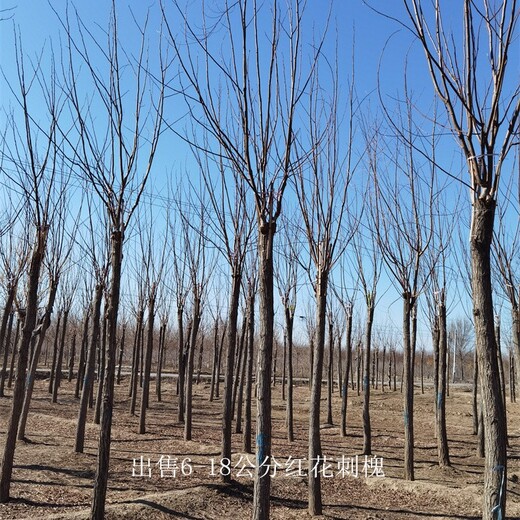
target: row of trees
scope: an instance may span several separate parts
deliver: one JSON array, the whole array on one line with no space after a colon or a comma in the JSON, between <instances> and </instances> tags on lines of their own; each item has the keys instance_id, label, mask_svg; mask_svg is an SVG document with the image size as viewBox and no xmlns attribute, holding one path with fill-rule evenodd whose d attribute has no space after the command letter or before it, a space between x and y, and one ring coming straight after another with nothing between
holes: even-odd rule
<instances>
[{"instance_id":1,"label":"row of trees","mask_svg":"<svg viewBox=\"0 0 520 520\"><path fill-rule=\"evenodd\" d=\"M374 114L356 95L354 65L345 94L340 81L340 61L355 61L350 57L325 54L327 32L309 42L304 6L297 0L287 6L272 2L269 33L261 22L265 10L252 0L227 5L218 18L184 11L176 2L160 5L161 29L154 52L149 51L148 18L136 26L141 46L124 49L114 1L103 45L76 12L56 13L64 36L58 67L52 54L27 65L20 34L15 30L17 78L7 83L16 102L6 113L1 167L12 200L2 219L2 266L6 293L0 340L5 346L14 307L21 318L14 389L0 476L0 501L8 501L17 436L22 439L40 352L58 297L63 335L56 341L53 384L58 391L67 322L80 293L82 310L86 309L82 342L81 394L76 449L83 449L85 420L97 365L100 436L91 518L103 518L107 488L116 369L125 343L120 321L123 257L130 276L127 317L131 308L136 321L132 365L142 367L140 431L145 431L154 343L155 316L160 313L159 355L163 357L167 323L176 313L178 346L178 417L187 440L192 436L192 387L203 314L214 313L215 333L225 347L214 350L215 360L223 363L222 457L230 457L234 396L238 382L245 392L245 448L249 450L254 380L257 395L256 454L260 464L271 457L271 396L275 334L276 287L282 304L287 357L288 438L292 438L293 337L295 313L306 275L315 298L315 325L310 352L309 461L321 455L320 407L327 334L327 311L336 307L344 314L347 356L340 384L343 400L342 431L345 435L348 377L352 367L352 318L360 296L364 304L364 453L371 454L370 391L373 322L388 277L403 300L404 478L414 480L413 407L419 302L430 325L435 355L435 396L440 462L449 465L444 412L448 349L447 308L459 287L470 287L485 446L484 518L505 514L506 450L505 401L499 375L501 363L495 328L492 282L493 271L512 310L514 357L520 363L518 287L514 266L518 231L505 223L518 201L496 207L503 168L513 168L509 156L517 135L520 98L516 83L510 92L507 69L518 16L515 2L483 2L483 9L465 0L461 35L465 62L459 62L440 4L424 7L418 0L404 1L405 24L422 47L442 110L435 104L428 124L420 116L406 74L399 101L391 106L386 98ZM163 142L178 135L190 146L194 159L185 189L174 187L166 198L145 195L145 187ZM447 146L443 133L448 126L458 139L470 175L469 182L446 170L440 158ZM469 254L464 258L453 223L460 211L459 184L469 188L472 204ZM256 472L252 517L269 518L270 475ZM309 513L323 513L319 472L309 472ZM170 96L187 116L185 130L164 106ZM136 406L138 375L134 369L131 383L132 413ZM229 287L229 303L222 306L222 287ZM512 201L513 192L506 174L506 200ZM258 322L257 358L253 358L256 318ZM483 44L490 45L487 61L480 55ZM329 360L334 348L334 334L329 332ZM220 268L230 282L215 281ZM333 392L330 362L328 396ZM180 18L185 32L176 32Z\"/></svg>"}]
</instances>

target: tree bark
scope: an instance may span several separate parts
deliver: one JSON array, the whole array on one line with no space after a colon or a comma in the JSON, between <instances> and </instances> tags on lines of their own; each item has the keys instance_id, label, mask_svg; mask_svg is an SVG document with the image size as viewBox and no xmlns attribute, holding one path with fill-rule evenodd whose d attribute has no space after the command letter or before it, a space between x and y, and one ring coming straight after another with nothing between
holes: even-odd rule
<instances>
[{"instance_id":1,"label":"tree bark","mask_svg":"<svg viewBox=\"0 0 520 520\"><path fill-rule=\"evenodd\" d=\"M444 290L442 290L440 296L438 307L439 339L438 387L437 392L437 412L436 416L437 420L438 452L438 461L440 466L450 466L449 450L446 426L446 414L445 410L446 394L446 385L447 345L447 334L446 311Z\"/></svg>"},{"instance_id":2,"label":"tree bark","mask_svg":"<svg viewBox=\"0 0 520 520\"><path fill-rule=\"evenodd\" d=\"M326 318L326 307L328 276L328 272L319 266L317 270L316 291L316 336L312 370L312 381L309 416L309 451L308 460L309 464L308 481L308 513L314 516L322 514L323 507L322 503L320 463L318 465L318 457L322 457L320 430L320 410L325 336Z\"/></svg>"},{"instance_id":3,"label":"tree bark","mask_svg":"<svg viewBox=\"0 0 520 520\"><path fill-rule=\"evenodd\" d=\"M151 370L153 350L153 336L154 328L155 306L155 295L153 294L154 288L152 288L152 295L150 296L148 308L148 322L147 339L144 369L144 375L141 400L139 424L139 434L144 434L146 431L146 413L149 403L149 393Z\"/></svg>"},{"instance_id":4,"label":"tree bark","mask_svg":"<svg viewBox=\"0 0 520 520\"><path fill-rule=\"evenodd\" d=\"M253 505L253 520L269 520L270 514L270 499L271 477L269 471L265 472L266 465L270 464L271 450L271 380L274 333L274 284L273 261L273 244L276 228L276 223L259 221L258 247L259 257L259 285L260 303L259 316L260 320L257 371L256 383L257 382L256 463L254 484Z\"/></svg>"},{"instance_id":5,"label":"tree bark","mask_svg":"<svg viewBox=\"0 0 520 520\"><path fill-rule=\"evenodd\" d=\"M345 374L343 380L342 401L341 424L341 436L346 437L346 430L347 404L349 381L349 376L351 368L352 352L352 310L350 306L347 314L346 353L346 361Z\"/></svg>"},{"instance_id":6,"label":"tree bark","mask_svg":"<svg viewBox=\"0 0 520 520\"><path fill-rule=\"evenodd\" d=\"M58 353L56 367L54 385L53 389L52 402L55 403L57 402L58 390L61 384L62 372L62 365L64 350L66 334L67 330L68 318L70 309L65 309L63 317L63 323L62 327Z\"/></svg>"},{"instance_id":7,"label":"tree bark","mask_svg":"<svg viewBox=\"0 0 520 520\"><path fill-rule=\"evenodd\" d=\"M363 406L363 455L372 455L371 444L371 432L370 409L370 367L371 345L373 319L375 306L374 305L374 298L369 294L367 296L367 300L365 338L365 349L364 353L365 357L365 362L363 384L364 397Z\"/></svg>"},{"instance_id":8,"label":"tree bark","mask_svg":"<svg viewBox=\"0 0 520 520\"><path fill-rule=\"evenodd\" d=\"M232 420L233 416L232 405L234 368L236 344L237 340L238 312L240 294L241 274L240 270L234 268L232 274L232 280L230 296L228 321L227 330L227 343L226 360L223 403L221 458L231 459ZM231 474L227 475L222 475L222 480L229 483L231 479Z\"/></svg>"},{"instance_id":9,"label":"tree bark","mask_svg":"<svg viewBox=\"0 0 520 520\"><path fill-rule=\"evenodd\" d=\"M403 373L404 399L404 435L405 439L404 460L404 475L406 480L414 481L414 436L413 411L414 389L414 370L410 324L412 309L414 302L412 296L408 293L403 293L403 336L404 348Z\"/></svg>"},{"instance_id":10,"label":"tree bark","mask_svg":"<svg viewBox=\"0 0 520 520\"><path fill-rule=\"evenodd\" d=\"M497 347L494 329L493 297L492 292L490 251L493 232L495 201L477 199L473 205L470 247L472 275L473 311L475 330L479 378L481 385L485 454L483 509L483 519L492 520L498 517L505 518L506 500L507 466L505 413L500 386Z\"/></svg>"},{"instance_id":11,"label":"tree bark","mask_svg":"<svg viewBox=\"0 0 520 520\"><path fill-rule=\"evenodd\" d=\"M185 405L184 440L188 441L192 439L192 423L193 401L192 397L193 389L194 357L198 333L201 317L201 303L199 294L196 294L194 300L193 318L188 351L186 371Z\"/></svg>"},{"instance_id":12,"label":"tree bark","mask_svg":"<svg viewBox=\"0 0 520 520\"><path fill-rule=\"evenodd\" d=\"M287 343L287 388L286 411L287 433L287 439L290 443L294 441L294 426L293 397L293 338L294 316L294 309L286 306L285 311L286 337Z\"/></svg>"},{"instance_id":13,"label":"tree bark","mask_svg":"<svg viewBox=\"0 0 520 520\"><path fill-rule=\"evenodd\" d=\"M123 230L113 230L111 236L111 280L107 313L108 327L108 337L106 353L106 365L104 377L102 411L96 474L94 482L94 492L91 513L91 520L103 520L104 516L109 467L111 436L112 416L113 412L115 371L117 359L117 324L120 296L121 268L122 260Z\"/></svg>"}]
</instances>

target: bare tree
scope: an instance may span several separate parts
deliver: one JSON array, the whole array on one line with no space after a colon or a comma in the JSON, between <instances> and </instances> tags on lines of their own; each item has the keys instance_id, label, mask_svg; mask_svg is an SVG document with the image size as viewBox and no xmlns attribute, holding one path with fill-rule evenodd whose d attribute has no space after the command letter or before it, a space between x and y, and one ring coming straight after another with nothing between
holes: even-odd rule
<instances>
[{"instance_id":1,"label":"bare tree","mask_svg":"<svg viewBox=\"0 0 520 520\"><path fill-rule=\"evenodd\" d=\"M315 280L313 284L316 302L316 334L312 367L311 400L309 416L309 448L308 461L309 499L308 510L311 515L322 515L321 480L320 471L316 470L321 457L320 418L320 408L325 340L327 297L331 270L350 240L353 227L349 221L348 194L355 167L352 150L354 106L354 92L351 88L349 100L348 148L344 152L340 145L340 121L338 111L339 94L337 90L338 69L330 71L333 88L330 99L324 98L319 88L318 79L320 73L320 80L325 72L317 67L312 78L309 99L308 121L309 135L309 161L299 169L295 178L295 187L302 214L304 230L308 243L310 257L315 270Z\"/></svg>"},{"instance_id":2,"label":"bare tree","mask_svg":"<svg viewBox=\"0 0 520 520\"><path fill-rule=\"evenodd\" d=\"M405 438L404 467L405 479L414 480L414 427L413 417L414 383L416 312L417 299L424 285L426 277L421 278L421 259L427 249L432 236L431 216L433 196L433 169L424 176L422 165L414 152L413 143L412 100L407 94L403 110L399 110L393 118L386 112L387 118L394 128L404 129L391 142L387 142L386 152L389 157L392 171L385 171L380 168L374 172L375 205L373 211L378 244L381 250L383 259L396 287L401 293L403 304L403 351L404 355L403 372L404 399L403 408Z\"/></svg>"},{"instance_id":3,"label":"bare tree","mask_svg":"<svg viewBox=\"0 0 520 520\"><path fill-rule=\"evenodd\" d=\"M256 453L259 463L255 474L253 519L269 519L270 472L264 470L271 462L271 386L272 372L274 291L273 284L273 244L287 182L295 167L294 143L297 133L297 115L313 69L321 49L321 43L312 48L309 62L303 60L302 37L303 2L297 0L287 9L276 0L271 5L271 31L267 35L260 22L266 8L255 1L240 0L232 3L226 2L214 25L202 4L202 28L196 28L174 0L177 12L184 22L185 38L178 37L163 4L163 12L169 35L180 63L182 83L181 90L193 120L211 134L208 153L220 153L234 171L239 172L248 186L254 201L258 233L260 315L260 337L257 368L257 418ZM226 95L224 107L217 100L223 91Z\"/></svg>"},{"instance_id":4,"label":"bare tree","mask_svg":"<svg viewBox=\"0 0 520 520\"><path fill-rule=\"evenodd\" d=\"M519 13L516 1L464 0L458 31L462 38L462 57L460 53L459 39L450 27L453 13L447 14L438 0L426 9L422 0L402 0L411 24L410 29L421 45L436 94L445 106L451 127L467 162L472 209L470 244L472 272L472 294L477 354L483 401L483 411L486 452L483 501L483 519L505 518L507 470L505 416L498 376L497 347L493 327L493 300L490 257L497 197L503 167L514 140L520 108L520 89L514 68L508 67L510 53L518 37L517 28Z\"/></svg>"},{"instance_id":5,"label":"bare tree","mask_svg":"<svg viewBox=\"0 0 520 520\"><path fill-rule=\"evenodd\" d=\"M30 347L37 324L38 301L41 273L47 247L48 232L67 180L66 170L59 161L58 149L60 141L57 134L58 118L64 102L58 95L53 83L55 76L54 63L51 63L48 74L44 73L40 59L33 63L32 69L26 69L20 34L15 30L15 56L17 75L17 84L8 85L17 103L17 107L8 114L7 122L9 131L2 152L2 162L9 161L11 168L9 179L16 191L20 194L29 218L31 230L34 236L28 262L26 294L23 315L23 327L17 347L18 351L16 377L0 473L0 502L7 502L10 498L10 489L17 434L26 386L26 374ZM31 117L32 103L41 103L46 113L38 124Z\"/></svg>"},{"instance_id":6,"label":"bare tree","mask_svg":"<svg viewBox=\"0 0 520 520\"><path fill-rule=\"evenodd\" d=\"M164 89L167 66L160 48L152 64L148 57L147 17L141 26L136 26L138 47L135 56L125 52L120 39L116 3L112 1L108 26L104 34L106 46L98 44L99 35L92 32L75 11L72 16L56 13L66 35L67 57L62 88L67 95L74 128L62 128L62 134L68 143L67 158L80 175L90 183L103 205L108 216L110 231L110 279L108 284L106 365L104 373L102 409L98 456L91 513L91 518L101 520L104 516L109 464L117 350L117 329L125 232L139 203L153 164L163 121ZM87 84L92 86L92 91L85 93L81 90ZM151 78L152 69L158 69ZM85 95L90 102L84 103Z\"/></svg>"}]
</instances>

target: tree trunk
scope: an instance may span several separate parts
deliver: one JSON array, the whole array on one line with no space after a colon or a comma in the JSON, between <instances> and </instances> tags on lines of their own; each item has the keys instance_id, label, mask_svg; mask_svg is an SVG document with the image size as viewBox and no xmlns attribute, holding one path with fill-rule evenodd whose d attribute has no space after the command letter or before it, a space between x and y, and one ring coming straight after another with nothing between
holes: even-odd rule
<instances>
[{"instance_id":1,"label":"tree trunk","mask_svg":"<svg viewBox=\"0 0 520 520\"><path fill-rule=\"evenodd\" d=\"M334 346L333 327L332 316L329 316L329 345L327 379L327 425L333 425L332 407L333 379L333 356Z\"/></svg>"},{"instance_id":2,"label":"tree trunk","mask_svg":"<svg viewBox=\"0 0 520 520\"><path fill-rule=\"evenodd\" d=\"M38 292L41 268L45 253L48 227L37 230L34 248L31 258L28 274L27 301L23 328L18 350L18 356L16 377L12 400L12 407L7 429L0 473L0 503L6 503L10 498L10 489L16 443L16 438L25 390L26 372L30 345L37 318L38 300Z\"/></svg>"},{"instance_id":3,"label":"tree trunk","mask_svg":"<svg viewBox=\"0 0 520 520\"><path fill-rule=\"evenodd\" d=\"M214 345L213 354L212 368L210 388L210 394L209 401L212 402L214 398L215 393L217 364L218 357L219 343L218 331L219 327L218 326L219 322L218 317L215 326L214 338L213 345Z\"/></svg>"},{"instance_id":4,"label":"tree trunk","mask_svg":"<svg viewBox=\"0 0 520 520\"><path fill-rule=\"evenodd\" d=\"M438 452L438 461L440 466L450 466L449 450L446 426L446 414L445 410L446 394L446 383L447 345L447 334L446 311L444 290L442 290L440 296L438 307L439 339L439 362L438 367L439 373L438 378L437 401L437 412L436 416L437 420Z\"/></svg>"},{"instance_id":5,"label":"tree trunk","mask_svg":"<svg viewBox=\"0 0 520 520\"><path fill-rule=\"evenodd\" d=\"M159 335L158 350L157 364L156 377L156 383L155 388L158 402L162 402L162 374L164 362L165 345L166 327L167 326L166 321L162 321L160 325Z\"/></svg>"},{"instance_id":6,"label":"tree trunk","mask_svg":"<svg viewBox=\"0 0 520 520\"><path fill-rule=\"evenodd\" d=\"M404 387L404 434L405 439L404 460L404 475L406 480L414 481L414 445L413 412L414 386L414 370L410 324L412 309L414 302L412 296L405 292L403 295L403 343L404 341L403 378L402 384Z\"/></svg>"},{"instance_id":7,"label":"tree trunk","mask_svg":"<svg viewBox=\"0 0 520 520\"><path fill-rule=\"evenodd\" d=\"M237 338L238 316L239 300L240 296L241 270L234 268L232 275L227 332L227 345L223 403L222 420L222 433L221 458L231 460L231 456L232 448L231 444L232 438L232 426L233 412L232 407L234 364ZM231 482L231 474L227 475L222 475L223 482Z\"/></svg>"},{"instance_id":8,"label":"tree trunk","mask_svg":"<svg viewBox=\"0 0 520 520\"><path fill-rule=\"evenodd\" d=\"M243 438L243 448L246 453L251 453L252 413L252 398L253 376L254 333L255 327L255 293L253 284L250 283L248 299L248 325L247 358L246 381L245 409L244 413L245 419Z\"/></svg>"},{"instance_id":9,"label":"tree trunk","mask_svg":"<svg viewBox=\"0 0 520 520\"><path fill-rule=\"evenodd\" d=\"M365 336L365 351L364 349L365 360L363 384L364 397L363 406L363 455L372 455L371 444L371 432L370 409L370 368L371 346L372 330L374 310L374 298L369 293L367 296L367 310Z\"/></svg>"},{"instance_id":10,"label":"tree trunk","mask_svg":"<svg viewBox=\"0 0 520 520\"><path fill-rule=\"evenodd\" d=\"M14 375L14 370L16 355L17 348L19 343L19 340L23 323L25 319L25 314L22 314L19 310L19 315L17 320L17 324L14 341L13 343L11 359L8 380L8 388L12 388L12 382Z\"/></svg>"},{"instance_id":11,"label":"tree trunk","mask_svg":"<svg viewBox=\"0 0 520 520\"><path fill-rule=\"evenodd\" d=\"M184 351L185 347L184 342L184 328L183 319L184 309L182 305L178 305L177 311L178 329L178 376L177 383L178 405L178 410L177 419L180 424L184 423L185 389L185 356Z\"/></svg>"},{"instance_id":12,"label":"tree trunk","mask_svg":"<svg viewBox=\"0 0 520 520\"><path fill-rule=\"evenodd\" d=\"M72 381L74 372L74 366L76 354L76 331L75 331L72 338L70 350L69 354L68 373L67 379L69 383Z\"/></svg>"},{"instance_id":13,"label":"tree trunk","mask_svg":"<svg viewBox=\"0 0 520 520\"><path fill-rule=\"evenodd\" d=\"M122 362L125 348L126 330L126 325L123 325L122 329L122 333L120 341L120 346L118 364L116 383L118 385L120 384L121 380Z\"/></svg>"},{"instance_id":14,"label":"tree trunk","mask_svg":"<svg viewBox=\"0 0 520 520\"><path fill-rule=\"evenodd\" d=\"M123 230L113 230L111 237L111 280L107 313L108 329L108 338L106 354L106 365L104 377L102 411L97 464L91 513L91 520L103 520L104 516L109 466L112 420L114 396L114 386L117 351L117 323L119 306L122 256L123 238Z\"/></svg>"},{"instance_id":15,"label":"tree trunk","mask_svg":"<svg viewBox=\"0 0 520 520\"><path fill-rule=\"evenodd\" d=\"M247 316L244 315L242 322L242 327L239 340L238 351L235 351L235 360L233 384L232 407L232 416L235 415L237 396L239 386L240 378L239 376L241 368L247 329Z\"/></svg>"},{"instance_id":16,"label":"tree trunk","mask_svg":"<svg viewBox=\"0 0 520 520\"><path fill-rule=\"evenodd\" d=\"M26 387L24 399L17 435L18 440L24 440L27 420L34 387L36 372L41 350L46 334L51 322L51 317L58 285L56 280L52 280L45 312L41 325L41 327L35 349L34 349L26 379Z\"/></svg>"},{"instance_id":17,"label":"tree trunk","mask_svg":"<svg viewBox=\"0 0 520 520\"><path fill-rule=\"evenodd\" d=\"M96 403L94 417L94 424L100 424L101 416L101 405L103 397L103 387L104 383L106 366L106 358L107 336L107 316L105 315L103 319L103 323L102 338L100 345L99 351L99 355L100 359L98 363L98 383L96 399Z\"/></svg>"},{"instance_id":18,"label":"tree trunk","mask_svg":"<svg viewBox=\"0 0 520 520\"><path fill-rule=\"evenodd\" d=\"M192 397L193 389L194 360L194 356L196 348L197 339L201 316L200 303L200 295L196 294L194 300L193 318L188 351L186 373L185 406L184 439L187 441L192 439L192 423L193 401Z\"/></svg>"},{"instance_id":19,"label":"tree trunk","mask_svg":"<svg viewBox=\"0 0 520 520\"><path fill-rule=\"evenodd\" d=\"M91 324L91 328L85 366L85 372L82 387L76 432L75 445L74 451L78 453L83 453L84 447L85 428L87 415L88 406L94 381L95 361L96 352L100 334L100 323L101 307L104 287L103 284L97 284L95 290L94 299L92 303Z\"/></svg>"},{"instance_id":20,"label":"tree trunk","mask_svg":"<svg viewBox=\"0 0 520 520\"><path fill-rule=\"evenodd\" d=\"M139 378L140 352L143 347L142 343L144 323L144 310L142 307L139 311L137 321L134 342L132 370L130 390L131 399L130 408L130 414L135 415L137 399L138 380Z\"/></svg>"},{"instance_id":21,"label":"tree trunk","mask_svg":"<svg viewBox=\"0 0 520 520\"><path fill-rule=\"evenodd\" d=\"M472 273L473 314L474 320L479 376L483 406L483 423L485 443L485 458L483 508L483 519L490 520L498 517L505 518L506 498L507 468L505 413L500 386L497 347L493 324L493 306L490 252L493 230L495 202L477 199L473 206L470 246Z\"/></svg>"},{"instance_id":22,"label":"tree trunk","mask_svg":"<svg viewBox=\"0 0 520 520\"><path fill-rule=\"evenodd\" d=\"M495 330L495 335L497 346L498 363L499 371L500 384L502 395L502 399L505 418L504 422L505 432L506 441L508 446L507 425L507 419L506 396L506 389L505 374L503 360L501 350L501 337L500 318L498 315Z\"/></svg>"},{"instance_id":23,"label":"tree trunk","mask_svg":"<svg viewBox=\"0 0 520 520\"><path fill-rule=\"evenodd\" d=\"M308 461L309 465L308 478L308 512L313 516L322 514L321 476L318 458L322 456L320 432L320 414L321 394L325 340L327 287L329 272L319 266L317 270L316 291L316 336L314 356L314 363L312 367L312 382L309 417L309 450Z\"/></svg>"},{"instance_id":24,"label":"tree trunk","mask_svg":"<svg viewBox=\"0 0 520 520\"><path fill-rule=\"evenodd\" d=\"M513 373L520 374L520 312L517 304L513 304L511 309L512 327L512 343L516 365L515 366L516 370L513 369Z\"/></svg>"},{"instance_id":25,"label":"tree trunk","mask_svg":"<svg viewBox=\"0 0 520 520\"><path fill-rule=\"evenodd\" d=\"M154 293L155 289L153 286L151 290L152 293L149 300L148 311L148 323L146 351L144 363L144 376L142 390L139 425L139 434L144 434L146 431L146 413L149 403L149 393L151 370L153 350L153 336L154 328L155 306L155 297Z\"/></svg>"},{"instance_id":26,"label":"tree trunk","mask_svg":"<svg viewBox=\"0 0 520 520\"><path fill-rule=\"evenodd\" d=\"M259 222L258 250L259 256L259 284L260 304L259 315L260 321L256 385L257 395L256 450L257 467L255 471L252 520L269 520L270 514L270 494L271 482L270 471L265 471L266 465L270 464L271 450L271 379L274 336L274 285L273 262L273 244L276 227L276 222Z\"/></svg>"},{"instance_id":27,"label":"tree trunk","mask_svg":"<svg viewBox=\"0 0 520 520\"><path fill-rule=\"evenodd\" d=\"M63 317L63 323L62 327L58 354L57 359L54 385L53 389L52 402L55 403L57 402L58 390L61 383L62 373L62 364L64 351L68 320L70 309L65 309Z\"/></svg>"},{"instance_id":28,"label":"tree trunk","mask_svg":"<svg viewBox=\"0 0 520 520\"><path fill-rule=\"evenodd\" d=\"M349 381L349 374L351 369L352 351L352 310L350 306L347 315L346 347L346 361L345 374L343 380L342 401L341 424L341 436L346 437L346 430L347 404Z\"/></svg>"},{"instance_id":29,"label":"tree trunk","mask_svg":"<svg viewBox=\"0 0 520 520\"><path fill-rule=\"evenodd\" d=\"M472 399L473 426L473 435L477 435L478 433L479 420L478 405L478 370L477 351L475 346L474 351L473 376Z\"/></svg>"},{"instance_id":30,"label":"tree trunk","mask_svg":"<svg viewBox=\"0 0 520 520\"><path fill-rule=\"evenodd\" d=\"M293 338L294 316L294 308L286 306L285 311L286 336L287 344L287 388L286 411L287 435L287 439L290 443L294 441L294 425L293 396Z\"/></svg>"},{"instance_id":31,"label":"tree trunk","mask_svg":"<svg viewBox=\"0 0 520 520\"><path fill-rule=\"evenodd\" d=\"M60 311L57 318L55 333L53 344L53 352L51 364L49 381L48 386L48 392L52 395L54 387L54 382L56 374L56 365L58 348L60 327L61 324L62 314Z\"/></svg>"},{"instance_id":32,"label":"tree trunk","mask_svg":"<svg viewBox=\"0 0 520 520\"><path fill-rule=\"evenodd\" d=\"M81 349L76 382L75 389L75 398L79 398L85 372L86 359L88 346L89 325L90 317L90 312L88 309L85 314L83 330L82 337Z\"/></svg>"},{"instance_id":33,"label":"tree trunk","mask_svg":"<svg viewBox=\"0 0 520 520\"><path fill-rule=\"evenodd\" d=\"M14 315L12 311L13 304L16 293L16 285L8 285L6 302L4 307L0 329L0 349L3 353L3 357L0 378L0 397L4 397L4 389L8 356L10 343L10 334L7 334L8 337L6 341L6 334L9 328L11 329ZM8 327L10 323L11 327Z\"/></svg>"}]
</instances>

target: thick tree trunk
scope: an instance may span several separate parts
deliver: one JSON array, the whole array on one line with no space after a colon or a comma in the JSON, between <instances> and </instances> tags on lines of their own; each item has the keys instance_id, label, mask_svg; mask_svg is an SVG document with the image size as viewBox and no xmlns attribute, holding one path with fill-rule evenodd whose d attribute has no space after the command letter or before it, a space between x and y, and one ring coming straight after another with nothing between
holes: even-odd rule
<instances>
[{"instance_id":1,"label":"thick tree trunk","mask_svg":"<svg viewBox=\"0 0 520 520\"><path fill-rule=\"evenodd\" d=\"M364 397L363 404L363 455L372 455L371 444L371 432L370 409L370 366L371 346L372 330L374 311L374 299L371 295L367 295L367 309L365 335L365 351L364 349L365 361L363 384Z\"/></svg>"},{"instance_id":2,"label":"thick tree trunk","mask_svg":"<svg viewBox=\"0 0 520 520\"><path fill-rule=\"evenodd\" d=\"M12 400L12 406L7 428L0 472L0 503L6 503L10 498L10 491L18 425L24 397L27 365L30 345L37 318L38 300L38 292L41 268L45 253L48 228L41 228L37 232L28 272L28 279L26 311L22 333L18 349L18 357L16 377Z\"/></svg>"},{"instance_id":3,"label":"thick tree trunk","mask_svg":"<svg viewBox=\"0 0 520 520\"><path fill-rule=\"evenodd\" d=\"M111 237L111 279L107 312L108 328L108 339L106 353L106 365L104 377L102 411L97 464L91 513L91 520L103 520L104 516L109 467L112 419L114 398L114 392L115 372L117 359L117 323L119 306L122 256L123 238L123 230L113 230Z\"/></svg>"},{"instance_id":4,"label":"thick tree trunk","mask_svg":"<svg viewBox=\"0 0 520 520\"><path fill-rule=\"evenodd\" d=\"M272 360L274 337L274 285L273 262L273 244L276 228L276 222L259 222L258 250L259 254L259 285L260 303L259 316L260 320L256 386L257 394L256 448L256 457L257 463L255 471L253 505L253 520L269 520L270 514L270 500L271 478L269 468L271 453L271 386Z\"/></svg>"},{"instance_id":5,"label":"thick tree trunk","mask_svg":"<svg viewBox=\"0 0 520 520\"><path fill-rule=\"evenodd\" d=\"M234 269L232 275L227 332L227 339L226 360L222 419L222 431L221 458L231 459L232 445L231 447L232 433L232 425L233 413L232 406L234 366L237 337L238 315L241 279L241 271L238 269ZM231 478L231 474L227 475L222 475L223 482L230 482Z\"/></svg>"},{"instance_id":6,"label":"thick tree trunk","mask_svg":"<svg viewBox=\"0 0 520 520\"><path fill-rule=\"evenodd\" d=\"M499 518L505 518L507 471L505 413L500 386L497 347L493 324L494 323L490 252L493 231L495 202L477 199L473 206L470 246L472 273L473 314L474 318L479 377L481 385L485 447L484 491L483 496L483 519L488 520Z\"/></svg>"},{"instance_id":7,"label":"thick tree trunk","mask_svg":"<svg viewBox=\"0 0 520 520\"><path fill-rule=\"evenodd\" d=\"M349 381L349 376L351 368L352 352L352 310L350 307L347 316L346 348L346 361L345 374L343 380L342 400L341 423L341 436L346 437L347 413L347 404Z\"/></svg>"},{"instance_id":8,"label":"thick tree trunk","mask_svg":"<svg viewBox=\"0 0 520 520\"><path fill-rule=\"evenodd\" d=\"M100 334L100 320L104 286L101 284L97 284L95 289L94 298L92 305L92 311L91 328L85 366L85 372L83 380L75 439L75 452L83 454L84 446L85 429L88 407L94 381L95 363L96 352Z\"/></svg>"},{"instance_id":9,"label":"thick tree trunk","mask_svg":"<svg viewBox=\"0 0 520 520\"><path fill-rule=\"evenodd\" d=\"M314 356L314 363L312 369L312 383L309 416L309 448L308 461L309 465L308 478L308 512L313 516L322 514L321 474L318 462L318 457L322 457L320 429L320 414L321 394L325 340L327 288L329 272L318 267L317 271L316 290L316 336Z\"/></svg>"}]
</instances>

